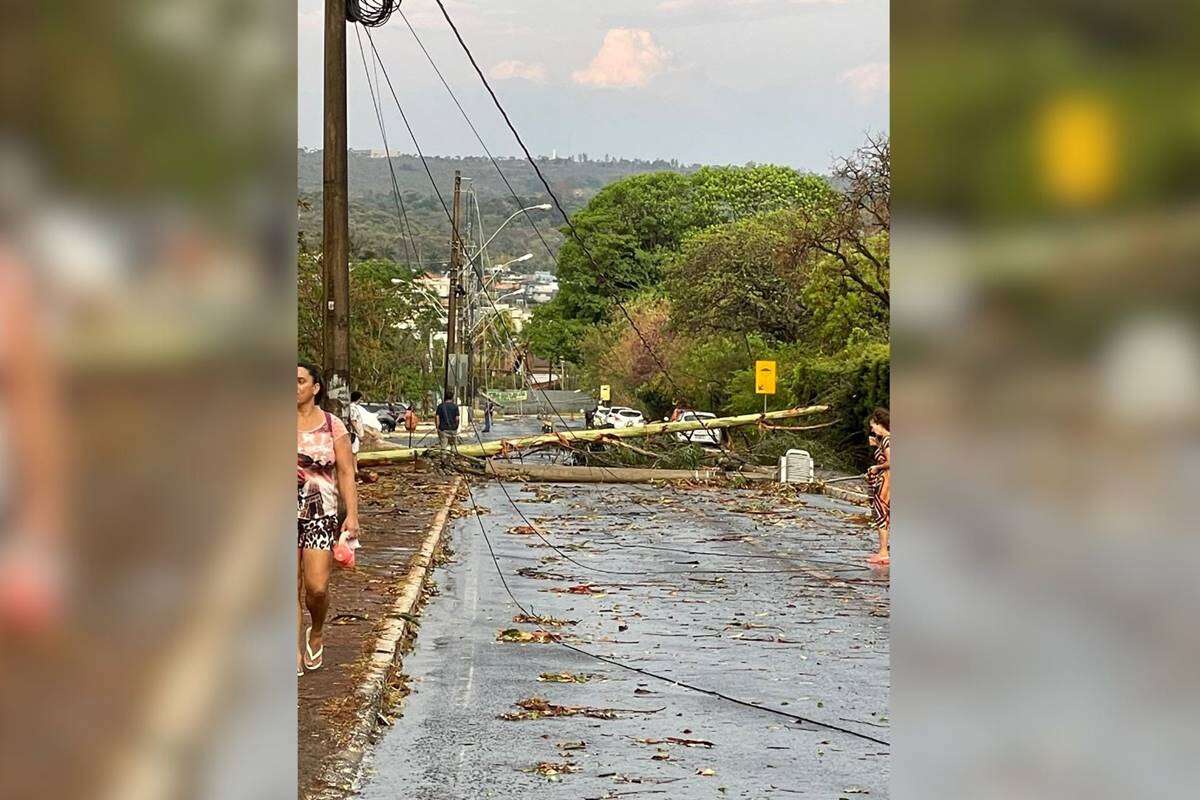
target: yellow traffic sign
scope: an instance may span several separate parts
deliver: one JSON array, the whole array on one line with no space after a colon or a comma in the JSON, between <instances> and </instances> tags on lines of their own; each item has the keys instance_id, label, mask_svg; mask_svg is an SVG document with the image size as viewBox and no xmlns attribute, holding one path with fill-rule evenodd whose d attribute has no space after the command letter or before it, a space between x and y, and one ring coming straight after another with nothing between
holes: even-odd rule
<instances>
[{"instance_id":1,"label":"yellow traffic sign","mask_svg":"<svg viewBox=\"0 0 1200 800\"><path fill-rule=\"evenodd\" d=\"M610 385L600 385L600 400L604 402L609 402L611 399L611 389Z\"/></svg>"},{"instance_id":2,"label":"yellow traffic sign","mask_svg":"<svg viewBox=\"0 0 1200 800\"><path fill-rule=\"evenodd\" d=\"M776 393L776 362L769 360L756 361L755 370L756 394L768 394L772 395Z\"/></svg>"}]
</instances>

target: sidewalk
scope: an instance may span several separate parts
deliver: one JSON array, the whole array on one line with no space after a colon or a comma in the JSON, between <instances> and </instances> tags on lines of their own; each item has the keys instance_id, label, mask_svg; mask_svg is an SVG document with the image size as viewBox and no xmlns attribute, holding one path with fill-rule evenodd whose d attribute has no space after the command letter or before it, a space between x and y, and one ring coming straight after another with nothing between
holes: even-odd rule
<instances>
[{"instance_id":1,"label":"sidewalk","mask_svg":"<svg viewBox=\"0 0 1200 800\"><path fill-rule=\"evenodd\" d=\"M323 768L348 742L357 717L355 690L368 672L375 643L387 613L395 601L415 554L419 551L435 515L444 507L453 478L432 473L412 471L412 465L371 469L380 476L377 483L359 485L363 547L357 553L357 568L348 572L335 567L330 588L331 606L326 627L324 668L298 678L298 796L307 797L326 787L319 785Z\"/></svg>"}]
</instances>

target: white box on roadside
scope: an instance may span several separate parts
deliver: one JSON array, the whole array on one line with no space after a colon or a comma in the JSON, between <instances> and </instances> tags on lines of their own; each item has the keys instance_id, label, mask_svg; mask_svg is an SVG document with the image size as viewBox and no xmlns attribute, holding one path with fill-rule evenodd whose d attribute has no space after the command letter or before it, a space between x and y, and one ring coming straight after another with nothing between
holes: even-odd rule
<instances>
[{"instance_id":1,"label":"white box on roadside","mask_svg":"<svg viewBox=\"0 0 1200 800\"><path fill-rule=\"evenodd\" d=\"M780 457L779 472L781 483L811 484L815 481L815 472L813 459L807 451L799 449L789 449L785 455Z\"/></svg>"}]
</instances>

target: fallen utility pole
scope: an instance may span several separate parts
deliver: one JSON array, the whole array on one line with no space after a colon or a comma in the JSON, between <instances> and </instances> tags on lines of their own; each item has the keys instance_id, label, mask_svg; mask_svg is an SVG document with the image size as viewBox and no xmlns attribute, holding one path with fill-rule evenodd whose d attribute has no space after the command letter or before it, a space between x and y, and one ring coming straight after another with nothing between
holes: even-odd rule
<instances>
[{"instance_id":1,"label":"fallen utility pole","mask_svg":"<svg viewBox=\"0 0 1200 800\"><path fill-rule=\"evenodd\" d=\"M703 482L727 478L728 474L716 468L687 469L663 469L517 464L495 461L487 461L484 468L487 474L502 478L526 479L542 482L589 483L646 483L655 481L674 482L686 481ZM774 476L769 473L753 472L736 474L753 481L773 480Z\"/></svg>"},{"instance_id":2,"label":"fallen utility pole","mask_svg":"<svg viewBox=\"0 0 1200 800\"><path fill-rule=\"evenodd\" d=\"M608 438L634 438L661 434L701 430L716 430L744 426L775 419L788 419L826 412L830 406L817 405L785 410L695 421L666 422L616 429L574 430L479 443L460 445L454 449L459 455L478 458L554 444L566 446L595 442ZM401 448L360 453L357 460L361 464L382 464L408 461L442 449L435 447L420 448Z\"/></svg>"}]
</instances>

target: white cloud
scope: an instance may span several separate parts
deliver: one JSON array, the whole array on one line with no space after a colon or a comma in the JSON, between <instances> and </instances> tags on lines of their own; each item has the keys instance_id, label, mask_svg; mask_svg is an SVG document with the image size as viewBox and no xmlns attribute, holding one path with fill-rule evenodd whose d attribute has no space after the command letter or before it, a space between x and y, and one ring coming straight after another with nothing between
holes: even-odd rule
<instances>
[{"instance_id":1,"label":"white cloud","mask_svg":"<svg viewBox=\"0 0 1200 800\"><path fill-rule=\"evenodd\" d=\"M599 51L586 68L572 74L575 83L598 87L643 87L654 77L663 72L669 64L672 55L656 44L650 32L645 30L617 28L608 31Z\"/></svg>"},{"instance_id":2,"label":"white cloud","mask_svg":"<svg viewBox=\"0 0 1200 800\"><path fill-rule=\"evenodd\" d=\"M860 102L864 102L881 93L886 94L889 88L890 72L889 64L884 62L872 62L860 65L842 73L839 78L839 82L850 87Z\"/></svg>"},{"instance_id":3,"label":"white cloud","mask_svg":"<svg viewBox=\"0 0 1200 800\"><path fill-rule=\"evenodd\" d=\"M517 60L506 60L494 65L489 72L490 77L497 80L522 79L539 83L546 82L548 75L546 67L542 62L525 62Z\"/></svg>"}]
</instances>

